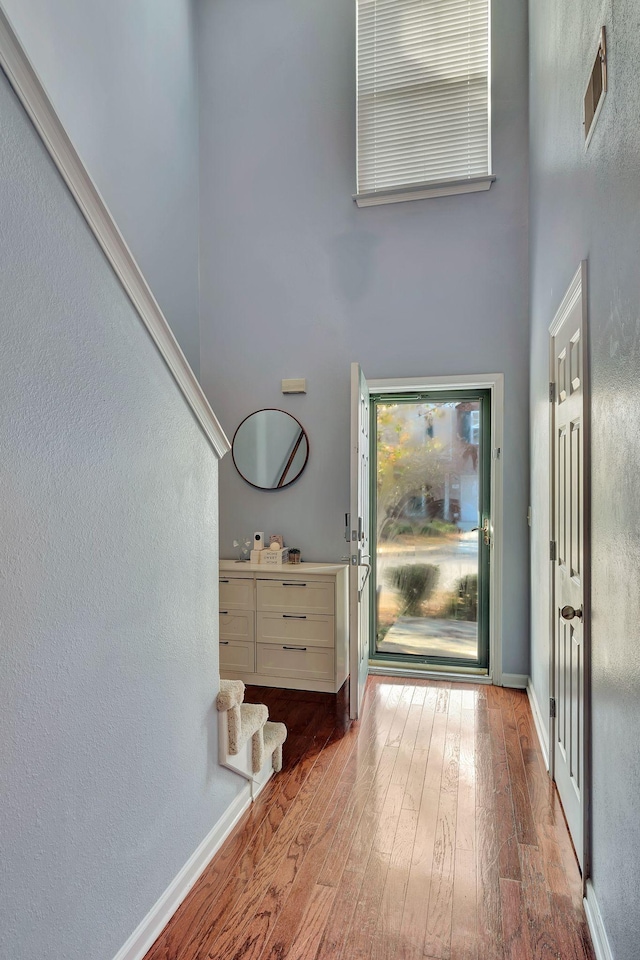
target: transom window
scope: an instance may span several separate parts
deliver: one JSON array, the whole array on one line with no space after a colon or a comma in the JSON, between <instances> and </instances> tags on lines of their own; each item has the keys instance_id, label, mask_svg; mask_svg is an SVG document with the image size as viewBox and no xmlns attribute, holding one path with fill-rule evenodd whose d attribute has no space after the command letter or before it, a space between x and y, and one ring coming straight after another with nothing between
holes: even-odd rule
<instances>
[{"instance_id":1,"label":"transom window","mask_svg":"<svg viewBox=\"0 0 640 960\"><path fill-rule=\"evenodd\" d=\"M452 193L490 189L491 175L489 104L489 0L357 0L357 203L363 205Z\"/></svg>"}]
</instances>

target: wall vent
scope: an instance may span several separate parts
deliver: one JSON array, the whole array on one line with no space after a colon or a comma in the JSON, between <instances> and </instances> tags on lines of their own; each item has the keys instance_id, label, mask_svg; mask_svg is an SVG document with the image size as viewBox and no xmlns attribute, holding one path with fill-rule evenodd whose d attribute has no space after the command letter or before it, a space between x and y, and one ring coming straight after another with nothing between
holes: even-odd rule
<instances>
[{"instance_id":1,"label":"wall vent","mask_svg":"<svg viewBox=\"0 0 640 960\"><path fill-rule=\"evenodd\" d=\"M587 86L584 98L584 115L583 119L585 139L585 146L589 145L607 90L606 32L604 25L600 32L598 48Z\"/></svg>"}]
</instances>

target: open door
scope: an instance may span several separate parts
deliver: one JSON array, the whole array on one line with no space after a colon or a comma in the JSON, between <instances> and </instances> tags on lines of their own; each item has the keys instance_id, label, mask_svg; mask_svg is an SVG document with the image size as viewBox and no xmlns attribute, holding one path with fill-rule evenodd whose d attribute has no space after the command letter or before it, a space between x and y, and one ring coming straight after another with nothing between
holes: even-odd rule
<instances>
[{"instance_id":1,"label":"open door","mask_svg":"<svg viewBox=\"0 0 640 960\"><path fill-rule=\"evenodd\" d=\"M371 561L369 543L370 519L370 424L369 387L358 363L353 363L351 369L351 482L350 505L350 567L349 590L350 618L350 717L357 720L360 716L368 672L370 641L370 583Z\"/></svg>"}]
</instances>

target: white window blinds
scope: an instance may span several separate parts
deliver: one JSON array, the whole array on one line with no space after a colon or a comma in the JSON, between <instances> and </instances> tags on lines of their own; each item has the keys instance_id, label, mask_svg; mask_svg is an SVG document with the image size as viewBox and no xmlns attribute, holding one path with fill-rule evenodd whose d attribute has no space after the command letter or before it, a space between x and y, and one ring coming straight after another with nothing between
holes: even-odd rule
<instances>
[{"instance_id":1,"label":"white window blinds","mask_svg":"<svg viewBox=\"0 0 640 960\"><path fill-rule=\"evenodd\" d=\"M445 181L461 181L489 176L489 0L357 0L357 84L358 194L393 191Z\"/></svg>"}]
</instances>

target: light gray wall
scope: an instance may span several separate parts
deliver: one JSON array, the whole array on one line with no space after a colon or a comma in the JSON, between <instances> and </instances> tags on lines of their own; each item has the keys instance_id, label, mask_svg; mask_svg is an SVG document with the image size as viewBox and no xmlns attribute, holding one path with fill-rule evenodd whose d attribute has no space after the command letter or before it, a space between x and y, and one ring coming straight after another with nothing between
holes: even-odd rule
<instances>
[{"instance_id":1,"label":"light gray wall","mask_svg":"<svg viewBox=\"0 0 640 960\"><path fill-rule=\"evenodd\" d=\"M581 259L588 258L588 305L591 342L592 413L593 741L593 881L615 960L637 960L640 935L637 889L640 881L640 819L637 813L640 777L640 563L638 475L640 460L640 267L640 7L635 0L540 0L530 3L531 57L531 140L532 446L533 548L532 565L533 618L532 676L541 705L548 695L548 560L544 557L548 535L548 479L547 328ZM602 23L607 27L609 91L589 149L585 152L581 124L582 100Z\"/></svg>"},{"instance_id":2,"label":"light gray wall","mask_svg":"<svg viewBox=\"0 0 640 960\"><path fill-rule=\"evenodd\" d=\"M230 460L221 464L221 556L233 556L232 540L256 529L284 533L288 543L300 547L306 559L333 560L344 554L344 516L349 500L349 362L359 359L368 378L503 371L506 385L505 466L505 565L504 670L528 673L528 531L526 523L528 477L527 154L527 13L525 0L494 0L493 142L496 183L489 193L360 209L350 199L355 190L355 6L352 0L199 0L199 37L201 136L201 365L203 383L229 435L254 408L280 406L297 416L310 434L310 460L302 479L285 492L262 493L249 487L237 475ZM282 377L308 377L308 396L285 398L279 391Z\"/></svg>"},{"instance_id":3,"label":"light gray wall","mask_svg":"<svg viewBox=\"0 0 640 960\"><path fill-rule=\"evenodd\" d=\"M198 267L198 192L197 80L191 0L1 0L68 133L103 196L196 374L199 370Z\"/></svg>"},{"instance_id":4,"label":"light gray wall","mask_svg":"<svg viewBox=\"0 0 640 960\"><path fill-rule=\"evenodd\" d=\"M0 448L2 452L0 566L0 859L3 877L0 901L0 957L22 960L45 956L67 960L110 960L233 800L243 781L217 766L217 723L213 705L218 685L216 460L165 365L130 304L30 124L0 72Z\"/></svg>"}]
</instances>

